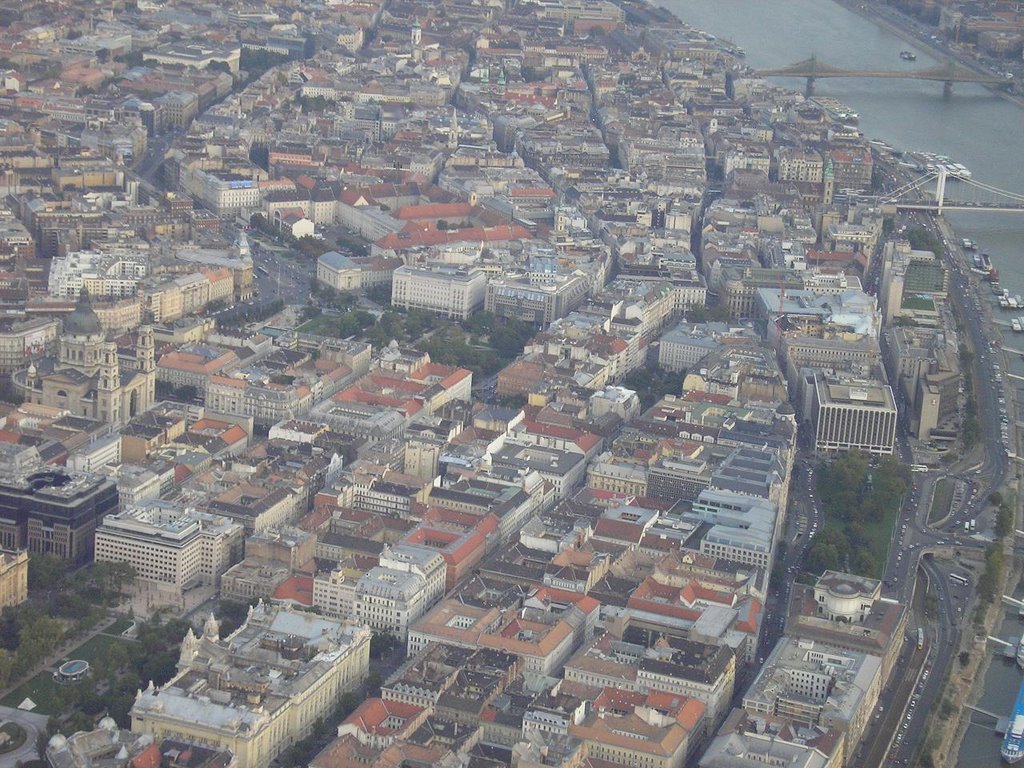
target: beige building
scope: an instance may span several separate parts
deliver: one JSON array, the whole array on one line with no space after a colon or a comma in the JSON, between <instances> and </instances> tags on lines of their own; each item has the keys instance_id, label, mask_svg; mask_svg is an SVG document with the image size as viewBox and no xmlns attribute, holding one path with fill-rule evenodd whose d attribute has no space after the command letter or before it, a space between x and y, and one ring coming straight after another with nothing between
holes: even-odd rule
<instances>
[{"instance_id":1,"label":"beige building","mask_svg":"<svg viewBox=\"0 0 1024 768\"><path fill-rule=\"evenodd\" d=\"M12 607L20 604L26 600L28 595L28 553L24 550L16 551L0 550L0 608Z\"/></svg>"},{"instance_id":2,"label":"beige building","mask_svg":"<svg viewBox=\"0 0 1024 768\"><path fill-rule=\"evenodd\" d=\"M778 181L789 181L819 184L823 181L824 160L817 151L794 147L784 147L776 152Z\"/></svg>"},{"instance_id":3,"label":"beige building","mask_svg":"<svg viewBox=\"0 0 1024 768\"><path fill-rule=\"evenodd\" d=\"M882 659L882 676L884 681L888 680L904 643L909 613L903 605L884 599L881 594L881 581L836 571L826 571L813 586L795 584L790 602L790 611L786 624L788 633L796 637L827 642L832 647L872 654Z\"/></svg>"},{"instance_id":4,"label":"beige building","mask_svg":"<svg viewBox=\"0 0 1024 768\"><path fill-rule=\"evenodd\" d=\"M123 334L138 328L142 323L143 318L142 307L142 300L138 295L120 299L98 303L94 306L94 310L103 328L108 334L117 335Z\"/></svg>"},{"instance_id":5,"label":"beige building","mask_svg":"<svg viewBox=\"0 0 1024 768\"><path fill-rule=\"evenodd\" d=\"M651 649L617 639L614 635L607 633L596 638L573 656L565 666L564 680L598 688L607 688L644 693L655 691L677 694L698 700L705 706L710 727L718 726L728 713L733 697L737 659L729 646L709 644L670 636L664 637Z\"/></svg>"},{"instance_id":6,"label":"beige building","mask_svg":"<svg viewBox=\"0 0 1024 768\"><path fill-rule=\"evenodd\" d=\"M743 708L752 715L778 716L794 721L837 730L844 734L845 754L852 755L875 709L883 682L881 657L815 640L786 636L778 643L764 663L743 699Z\"/></svg>"},{"instance_id":7,"label":"beige building","mask_svg":"<svg viewBox=\"0 0 1024 768\"><path fill-rule=\"evenodd\" d=\"M236 768L265 768L292 744L310 735L317 723L333 711L344 694L357 689L368 673L371 631L367 628L309 613L267 606L261 602L250 610L246 622L230 636L221 639L218 623L211 614L199 638L190 629L182 643L177 675L157 690L152 684L138 695L131 711L133 733L151 734L156 740L172 738L210 748L229 749L236 758Z\"/></svg>"},{"instance_id":8,"label":"beige building","mask_svg":"<svg viewBox=\"0 0 1024 768\"><path fill-rule=\"evenodd\" d=\"M8 324L0 328L0 373L11 373L22 368L28 363L41 358L54 350L58 336L59 324L56 319L42 318Z\"/></svg>"},{"instance_id":9,"label":"beige building","mask_svg":"<svg viewBox=\"0 0 1024 768\"><path fill-rule=\"evenodd\" d=\"M126 562L135 567L137 578L169 585L180 591L199 584L216 585L222 573L241 557L245 533L241 525L226 518L183 507L173 502L152 500L106 516L96 531L95 546L95 561Z\"/></svg>"},{"instance_id":10,"label":"beige building","mask_svg":"<svg viewBox=\"0 0 1024 768\"><path fill-rule=\"evenodd\" d=\"M203 344L190 344L162 355L157 364L157 380L174 387L191 386L201 395L205 395L208 383L211 377L232 371L240 365L239 356L232 350L227 350Z\"/></svg>"},{"instance_id":11,"label":"beige building","mask_svg":"<svg viewBox=\"0 0 1024 768\"><path fill-rule=\"evenodd\" d=\"M556 674L579 645L593 636L600 604L591 597L580 595L564 610L557 610L555 602L549 599L550 590L540 587L525 598L521 607L504 609L479 607L456 599L444 599L411 627L408 634L408 655L412 656L432 642L442 642L467 648L489 648L515 654L523 660L525 670L544 675Z\"/></svg>"},{"instance_id":12,"label":"beige building","mask_svg":"<svg viewBox=\"0 0 1024 768\"><path fill-rule=\"evenodd\" d=\"M675 694L653 691L646 694L628 692L606 687L594 701L586 719L569 725L569 735L583 740L590 758L630 768L683 768L691 754L702 741L707 727L705 708L699 701Z\"/></svg>"},{"instance_id":13,"label":"beige building","mask_svg":"<svg viewBox=\"0 0 1024 768\"><path fill-rule=\"evenodd\" d=\"M428 266L402 266L394 271L392 279L392 304L400 307L422 309L456 319L465 319L471 314L483 308L485 301L487 278L484 272L478 268L443 264L436 264Z\"/></svg>"},{"instance_id":14,"label":"beige building","mask_svg":"<svg viewBox=\"0 0 1024 768\"><path fill-rule=\"evenodd\" d=\"M356 585L365 573L359 569L342 563L333 569L316 574L313 581L313 605L328 616L347 619L354 616L356 595Z\"/></svg>"}]
</instances>

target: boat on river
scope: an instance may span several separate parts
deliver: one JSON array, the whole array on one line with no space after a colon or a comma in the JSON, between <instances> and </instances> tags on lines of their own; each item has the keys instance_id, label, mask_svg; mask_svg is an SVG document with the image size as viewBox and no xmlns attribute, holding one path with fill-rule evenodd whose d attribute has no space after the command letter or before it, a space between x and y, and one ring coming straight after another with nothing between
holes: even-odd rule
<instances>
[{"instance_id":1,"label":"boat on river","mask_svg":"<svg viewBox=\"0 0 1024 768\"><path fill-rule=\"evenodd\" d=\"M1022 681L1013 709L1010 714L1006 732L1002 743L1000 752L1004 761L1011 765L1017 764L1024 756L1024 681Z\"/></svg>"}]
</instances>

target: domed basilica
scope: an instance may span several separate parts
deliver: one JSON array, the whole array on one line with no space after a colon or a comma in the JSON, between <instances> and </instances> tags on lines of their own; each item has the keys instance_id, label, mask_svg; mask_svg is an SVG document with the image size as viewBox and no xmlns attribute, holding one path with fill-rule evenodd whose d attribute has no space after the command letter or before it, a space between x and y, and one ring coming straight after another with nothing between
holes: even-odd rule
<instances>
[{"instance_id":1,"label":"domed basilica","mask_svg":"<svg viewBox=\"0 0 1024 768\"><path fill-rule=\"evenodd\" d=\"M133 349L119 349L116 342L108 339L92 306L88 292L82 289L76 307L64 321L57 358L45 358L14 374L14 383L27 402L65 409L73 414L112 424L122 424L151 407L155 400L156 367L153 331L149 325L140 326Z\"/></svg>"}]
</instances>

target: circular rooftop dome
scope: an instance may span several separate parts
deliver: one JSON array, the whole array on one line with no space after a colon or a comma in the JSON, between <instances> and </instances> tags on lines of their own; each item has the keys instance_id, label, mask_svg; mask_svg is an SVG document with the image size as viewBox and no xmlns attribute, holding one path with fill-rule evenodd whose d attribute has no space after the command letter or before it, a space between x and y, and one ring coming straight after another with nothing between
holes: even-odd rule
<instances>
[{"instance_id":1,"label":"circular rooftop dome","mask_svg":"<svg viewBox=\"0 0 1024 768\"><path fill-rule=\"evenodd\" d=\"M64 320L64 330L66 334L82 336L103 335L103 329L97 316L92 307L91 300L87 290L82 287L75 309Z\"/></svg>"},{"instance_id":2,"label":"circular rooftop dome","mask_svg":"<svg viewBox=\"0 0 1024 768\"><path fill-rule=\"evenodd\" d=\"M105 716L99 721L98 726L101 729L109 731L113 731L117 730L117 725L114 719L109 716Z\"/></svg>"}]
</instances>

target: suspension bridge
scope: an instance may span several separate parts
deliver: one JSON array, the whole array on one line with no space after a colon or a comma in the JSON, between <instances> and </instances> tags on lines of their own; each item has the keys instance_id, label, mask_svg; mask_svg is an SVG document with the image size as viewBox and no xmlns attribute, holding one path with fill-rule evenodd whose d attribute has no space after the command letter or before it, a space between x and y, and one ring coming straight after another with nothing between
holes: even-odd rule
<instances>
[{"instance_id":1,"label":"suspension bridge","mask_svg":"<svg viewBox=\"0 0 1024 768\"><path fill-rule=\"evenodd\" d=\"M1012 81L1002 78L978 73L953 61L925 69L879 70L856 70L835 66L824 62L813 55L808 59L788 66L756 71L758 75L764 77L785 77L804 78L806 82L806 96L814 95L815 81L822 78L863 78L904 79L942 82L944 86L944 96L950 96L955 83L966 82L1007 88Z\"/></svg>"},{"instance_id":2,"label":"suspension bridge","mask_svg":"<svg viewBox=\"0 0 1024 768\"><path fill-rule=\"evenodd\" d=\"M986 183L956 175L942 165L892 191L878 196L877 205L895 207L897 211L941 213L949 211L1009 212L1024 212L1024 194L1003 190Z\"/></svg>"}]
</instances>

